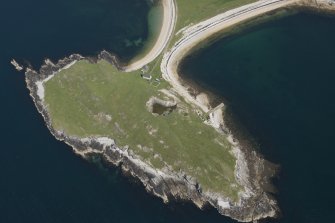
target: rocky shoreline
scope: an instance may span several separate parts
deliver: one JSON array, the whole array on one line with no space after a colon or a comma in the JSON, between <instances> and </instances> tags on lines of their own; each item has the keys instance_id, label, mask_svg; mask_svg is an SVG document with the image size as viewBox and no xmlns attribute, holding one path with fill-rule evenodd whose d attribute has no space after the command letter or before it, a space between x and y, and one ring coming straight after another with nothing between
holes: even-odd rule
<instances>
[{"instance_id":1,"label":"rocky shoreline","mask_svg":"<svg viewBox=\"0 0 335 223\"><path fill-rule=\"evenodd\" d=\"M247 221L264 219L268 217L275 218L280 216L280 211L275 200L272 195L276 190L272 184L271 180L278 172L279 166L271 163L266 160L255 150L257 147L252 137L240 124L236 123L236 119L232 117L226 117L220 124L220 129L229 135L231 139L231 143L235 146L234 153L237 158L236 173L236 178L239 179L240 183L251 190L251 195L248 199L242 206L246 207L252 203L259 202L259 207L271 206L273 208L271 213L264 208L263 215L250 219ZM197 97L202 94L209 95L214 97L208 97L213 102L212 98L217 102L213 93L199 87L191 81L191 85L186 81L182 80L178 74L179 70L180 61L196 48L196 41L204 41L204 38L202 37L190 44L190 48L185 48L181 47L186 42L188 37L193 38L199 33L204 31L207 27L211 28L212 24L208 20L207 24L205 21L182 30L183 37L174 44L164 56L161 65L161 69L164 79L168 81L173 87L178 89L178 93L191 103L196 105L206 112L216 105L210 103L209 107L199 101ZM268 11L271 12L283 9L296 9L302 11L311 11L317 13L328 14L333 14L335 9L335 2L332 0L293 0L285 2L280 0L268 1L264 0L264 5L267 6L273 3L279 3L277 9L275 6ZM226 12L228 19L231 23L231 16L235 16L239 12L234 9L232 13ZM247 171L243 177L239 177L239 173ZM222 215L228 215L215 206ZM208 123L211 125L216 129L216 123ZM180 48L181 56L176 53L179 49ZM254 4L262 4L261 1ZM241 11L245 10L242 5ZM211 35L215 34L215 30Z\"/></svg>"},{"instance_id":2,"label":"rocky shoreline","mask_svg":"<svg viewBox=\"0 0 335 223\"><path fill-rule=\"evenodd\" d=\"M153 168L138 158L126 147L119 147L115 144L114 140L106 137L90 138L77 138L68 136L52 127L49 114L43 102L43 98L39 88L45 80L57 74L61 69L66 69L77 61L82 60L87 60L92 63L96 63L99 60L103 59L114 65L117 69L125 71L127 67L119 61L115 55L111 55L107 51L103 51L96 57L83 57L77 53L58 61L56 65L49 60L45 60L45 64L37 72L29 68L26 69L26 83L35 104L38 110L42 115L49 130L57 139L63 141L72 147L75 153L87 159L92 154L99 155L107 162L121 169L125 175L130 176L140 181L148 192L158 197L162 198L165 203L171 200L180 200L194 203L198 207L202 209L209 206L216 208L221 214L232 218L242 222L248 222L255 221L267 218L274 218L280 216L280 211L277 203L270 193L272 190L267 187L271 184L271 179L275 174L275 169L273 165L268 163L255 149L254 145L239 132L238 127L234 128L234 124L225 123L221 128L229 137L230 141L233 146L233 153L237 159L235 171L235 175L240 185L244 187L244 191L240 193L240 199L236 202L217 194L202 191L201 185L198 184L195 179L187 175L166 170L162 171ZM312 9L329 10L334 8L325 0L317 0L316 3L309 0L301 1L297 5Z\"/></svg>"},{"instance_id":3,"label":"rocky shoreline","mask_svg":"<svg viewBox=\"0 0 335 223\"><path fill-rule=\"evenodd\" d=\"M107 51L103 51L96 57L83 57L77 53L58 61L56 65L49 60L45 60L45 64L37 72L27 67L26 74L26 83L35 104L38 110L43 117L48 128L55 138L66 143L72 147L75 153L87 159L92 153L101 156L106 162L118 167L122 170L125 175L138 179L149 193L161 198L166 202L173 200L180 200L194 203L198 207L202 209L209 206L216 208L221 214L232 218L242 222L249 222L267 218L275 218L281 214L276 201L268 191L268 185L271 185L271 179L275 174L274 168L255 151L255 147L235 129L230 129L231 125L222 126L222 130L228 134L231 142L234 147L233 152L237 158L235 174L238 181L244 187L245 191L240 194L240 198L238 202L234 202L218 194L203 192L200 185L191 177L186 175L170 171L163 171L155 169L139 159L126 147L122 148L118 147L112 139L105 137L93 138L77 138L68 136L61 132L54 129L51 124L50 117L41 97L40 98L39 85L45 80L57 74L61 69L66 69L77 61L82 60L87 60L94 63L102 59L107 61L115 66L118 70L126 70L126 67L118 59L115 55L111 55ZM322 4L317 5L322 9L329 9L329 5L323 0L319 0ZM311 2L307 0L298 4L311 8Z\"/></svg>"},{"instance_id":4,"label":"rocky shoreline","mask_svg":"<svg viewBox=\"0 0 335 223\"><path fill-rule=\"evenodd\" d=\"M203 192L200 185L191 177L180 173L157 170L147 164L134 156L130 150L126 147L122 148L118 147L113 140L106 137L94 138L76 138L68 136L61 132L54 129L51 124L50 117L41 97L38 93L38 83L57 74L60 70L65 69L80 60L87 60L93 63L102 59L108 61L122 71L122 66L118 64L117 58L105 51L102 51L97 58L85 58L78 54L74 54L59 61L56 65L47 59L44 64L37 73L28 67L26 71L26 83L35 104L39 112L43 117L47 126L50 131L58 140L62 141L71 146L75 153L87 159L89 155L96 154L100 156L109 163L120 168L126 175L134 177L140 181L148 192L163 199L164 203L173 200L180 200L193 203L198 207L202 209L208 206L212 206L218 210L221 214L232 218L242 222L248 222L269 217L273 218L279 216L280 211L276 202L271 195L264 191L262 187L263 183L269 180L272 175L265 175L266 161L259 156L256 152L249 149L241 149L235 144L233 152L237 158L236 173L240 183L245 187L245 191L241 196L239 202L234 202L220 195ZM230 141L234 144L233 140Z\"/></svg>"}]
</instances>

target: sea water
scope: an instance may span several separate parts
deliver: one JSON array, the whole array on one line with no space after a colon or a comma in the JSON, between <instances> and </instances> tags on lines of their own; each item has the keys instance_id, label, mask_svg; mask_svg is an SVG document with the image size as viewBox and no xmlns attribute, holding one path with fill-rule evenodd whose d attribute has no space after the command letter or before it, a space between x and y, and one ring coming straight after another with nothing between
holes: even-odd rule
<instances>
[{"instance_id":1,"label":"sea water","mask_svg":"<svg viewBox=\"0 0 335 223\"><path fill-rule=\"evenodd\" d=\"M233 118L243 125L257 143L259 151L269 160L280 165L280 172L274 183L278 191L275 196L279 201L283 216L278 222L303 223L328 223L334 221L335 199L335 161L335 148L333 140L335 136L335 24L335 18L311 13L299 13L246 28L230 37L225 37L195 52L186 59L180 69L185 79L202 88L215 93L217 97L226 102L228 113L234 114Z\"/></svg>"},{"instance_id":2,"label":"sea water","mask_svg":"<svg viewBox=\"0 0 335 223\"><path fill-rule=\"evenodd\" d=\"M16 72L10 62L13 57L22 63L30 64L37 70L45 58L50 58L55 61L73 53L93 56L103 49L113 52L126 61L137 54L143 46L138 40L145 41L148 37L148 18L150 7L145 0L59 0L55 1L29 0L17 0L15 1L1 1L0 8L0 96L1 104L0 119L0 223L7 223L46 223L123 223L144 222L148 223L169 222L232 222L221 216L214 210L201 211L189 204L175 204L165 205L160 199L147 194L142 185L122 176L117 168L107 168L99 164L99 159L94 163L84 160L73 153L70 147L56 140L49 132L41 116L37 111L30 97L24 81L24 74Z\"/></svg>"},{"instance_id":3,"label":"sea water","mask_svg":"<svg viewBox=\"0 0 335 223\"><path fill-rule=\"evenodd\" d=\"M81 222L156 222L235 222L218 214L215 210L200 211L192 205L177 203L165 205L160 199L147 194L141 185L123 176L117 168L107 168L97 162L88 162L75 155L67 145L54 139L47 129L41 116L37 113L24 82L24 75L15 71L9 62L14 58L38 68L45 58L56 60L74 53L95 56L102 48L115 53L124 60L128 60L139 52L148 36L147 18L151 7L143 0L64 0L52 1L30 0L2 1L0 9L0 95L1 99L0 122L1 143L0 150L0 222ZM216 43L193 57L184 73L226 99L232 111L259 142L261 152L270 160L281 165L282 170L275 184L279 191L277 195L283 212L283 219L277 222L331 222L334 196L333 188L334 182L333 163L334 151L332 143L334 136L334 104L332 99L334 95L334 19L307 14L300 14L252 28L246 33Z\"/></svg>"}]
</instances>

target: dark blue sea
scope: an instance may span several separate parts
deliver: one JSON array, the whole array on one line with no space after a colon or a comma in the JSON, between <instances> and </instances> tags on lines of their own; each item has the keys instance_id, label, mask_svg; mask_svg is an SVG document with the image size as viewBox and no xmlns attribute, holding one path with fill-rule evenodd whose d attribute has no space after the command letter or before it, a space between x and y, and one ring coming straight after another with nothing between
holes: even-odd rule
<instances>
[{"instance_id":1,"label":"dark blue sea","mask_svg":"<svg viewBox=\"0 0 335 223\"><path fill-rule=\"evenodd\" d=\"M274 222L287 223L327 223L334 222L335 201L335 148L334 144L335 132L335 16L329 17L309 12L295 14L249 27L230 37L225 37L195 52L185 60L181 68L184 78L205 89L215 93L218 98L226 102L229 118L239 122L247 136L251 135L259 150L270 161L280 165L279 175L273 180L278 191L276 195L283 213L282 219Z\"/></svg>"},{"instance_id":2,"label":"dark blue sea","mask_svg":"<svg viewBox=\"0 0 335 223\"><path fill-rule=\"evenodd\" d=\"M107 168L97 163L88 162L75 155L67 145L54 139L48 130L33 104L25 85L23 73L16 72L10 64L11 57L21 62L30 64L37 69L46 57L55 61L73 53L80 53L87 56L95 55L103 49L116 53L124 60L131 58L142 48L143 44L129 46L129 42L133 42L140 39L144 42L148 36L147 17L150 7L144 0L60 0L55 1L35 0L0 1L0 2L0 99L1 103L0 118L0 223L89 223L172 222L230 222L224 219L214 210L203 212L189 204L180 204L164 205L161 200L146 193L142 186L126 178L115 168Z\"/></svg>"},{"instance_id":3,"label":"dark blue sea","mask_svg":"<svg viewBox=\"0 0 335 223\"><path fill-rule=\"evenodd\" d=\"M48 130L33 104L25 85L23 73L17 73L9 63L12 58L38 68L46 57L55 61L73 53L80 53L86 56L94 55L103 49L116 53L123 60L128 60L141 50L148 36L147 16L151 7L143 0L61 0L53 1L31 0L17 0L0 2L0 98L1 102L0 119L0 223L40 222L67 223L158 222L185 222L196 223L235 222L219 215L215 210L200 211L192 205L176 203L165 205L159 199L147 194L139 184L125 177L115 168L108 168L98 162L88 162L75 155L67 145L54 139ZM201 52L196 56L207 58L219 58L211 62L205 59L201 63L203 67L212 67L211 77L204 78L200 76L204 68L192 73L194 79L204 83L231 102L231 108L241 121L259 141L261 149L268 159L282 165L282 171L276 182L279 191L277 195L284 213L283 222L331 222L334 208L333 169L334 147L331 142L334 137L334 104L332 99L334 95L334 53L335 20L312 15L298 15L256 28L244 37L237 36L229 41L217 42L218 52L210 46L207 51ZM219 86L209 80L220 79ZM236 63L244 66L232 67ZM264 65L254 65L258 61ZM290 47L282 46L290 43ZM295 72L289 70L290 65ZM277 55L272 60L270 56Z\"/></svg>"}]
</instances>

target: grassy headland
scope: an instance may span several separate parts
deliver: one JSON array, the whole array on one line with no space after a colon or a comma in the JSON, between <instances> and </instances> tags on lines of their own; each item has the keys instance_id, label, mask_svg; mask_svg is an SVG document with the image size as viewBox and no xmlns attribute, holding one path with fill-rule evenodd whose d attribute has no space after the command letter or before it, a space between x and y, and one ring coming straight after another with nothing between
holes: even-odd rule
<instances>
[{"instance_id":1,"label":"grassy headland","mask_svg":"<svg viewBox=\"0 0 335 223\"><path fill-rule=\"evenodd\" d=\"M254 0L167 0L162 2L164 11L161 31L158 37L150 40L153 47L144 48L145 55L140 55L123 68L126 72L121 71L105 60L99 60L95 63L81 58L71 66L61 61L57 74L44 79L48 75L52 74L55 68L50 68L46 73L41 69L42 81L38 80L33 86L35 103L47 120L48 125L53 131L71 138L81 139L86 138L99 139L107 137L115 140L117 147L110 147L111 151L120 151L127 156L143 161L147 169L155 169L162 181L166 180L166 175L178 175L178 179L182 178L183 185L191 186L195 193L218 209L221 213L239 220L246 221L276 216L278 212L277 203L263 189L261 184L267 181L263 159L254 151L244 151L237 142L235 144L231 136L219 130L224 125L222 117L225 111L222 107L212 109L202 94L195 96L191 94L186 84L180 82L178 67L181 60L203 41L209 39L223 30L230 29L240 23L274 10L297 2L300 0L283 0L279 1L265 0L215 16L230 9L256 1ZM142 181L149 191L158 184L148 175L148 179L143 177ZM186 26L214 17L188 29L184 37L175 34ZM141 73L152 74L152 79L146 80L140 76ZM37 80L32 74L27 84ZM198 187L192 183L197 182L204 193L199 192ZM195 204L198 200L192 196L187 195ZM158 8L152 12L154 17L159 14ZM112 62L114 57L100 57ZM132 168L133 175L139 177ZM97 151L87 149L88 153ZM168 185L167 190L174 191ZM165 193L158 195L165 198ZM170 185L176 185L174 180ZM40 101L35 99L38 95ZM74 147L77 145L68 143ZM151 187L147 187L149 181ZM157 28L157 24L152 25Z\"/></svg>"},{"instance_id":2,"label":"grassy headland","mask_svg":"<svg viewBox=\"0 0 335 223\"><path fill-rule=\"evenodd\" d=\"M170 84L162 79L155 80L161 76L159 68L162 54L149 64L148 72L154 77L149 81L140 77L140 71L124 72L117 70L114 66L103 60L93 63L83 60L76 63L68 69L62 70L44 84L45 92L45 104L50 116L52 126L56 130L64 132L68 136L81 138L94 137L108 137L114 139L117 145L132 152L133 154L153 167L162 170L171 170L175 172L184 173L196 179L204 191L219 193L234 200L238 199L238 192L242 190L242 186L238 183L235 174L236 158L232 153L232 144L227 140L227 135L220 133L211 126L205 124L206 115L195 105L186 102L175 90ZM178 14L175 32L184 26L205 19L232 8L255 1L251 0L224 1L214 0L205 1L199 0L188 1L184 0L176 1ZM147 103L153 97L167 101L177 102L177 106L170 113L162 115L153 114L148 108ZM173 36L168 45L174 44L178 37Z\"/></svg>"},{"instance_id":3,"label":"grassy headland","mask_svg":"<svg viewBox=\"0 0 335 223\"><path fill-rule=\"evenodd\" d=\"M139 72L123 73L119 71L106 61L101 60L96 65L83 60L78 62L69 69L63 70L45 84L45 103L49 112L53 126L56 130L60 130L70 136L83 137L93 137L106 136L114 139L119 147L129 146L129 150L156 168L163 168L168 166L177 172L182 171L198 180L204 191L208 191L220 193L232 198L237 198L237 193L240 189L236 181L234 173L236 159L231 153L231 145L224 136L210 126L204 124L201 118L192 107L177 96L174 100L179 100L177 108L167 115L154 115L146 108L146 102L153 96L165 100L173 100L172 96L165 94L159 90L171 88L165 83L161 83L158 87L153 81L146 81L140 77Z\"/></svg>"}]
</instances>

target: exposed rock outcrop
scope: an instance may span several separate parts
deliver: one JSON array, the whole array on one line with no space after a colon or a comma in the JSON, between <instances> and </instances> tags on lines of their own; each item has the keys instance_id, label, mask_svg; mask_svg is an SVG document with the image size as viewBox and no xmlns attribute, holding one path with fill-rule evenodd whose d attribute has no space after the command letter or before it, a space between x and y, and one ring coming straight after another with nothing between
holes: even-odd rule
<instances>
[{"instance_id":1,"label":"exposed rock outcrop","mask_svg":"<svg viewBox=\"0 0 335 223\"><path fill-rule=\"evenodd\" d=\"M76 153L85 158L92 154L96 154L102 157L108 162L121 168L123 172L140 180L147 191L161 198L166 202L172 199L187 201L191 202L200 208L210 205L218 209L220 213L240 221L247 222L268 217L274 217L278 215L279 211L276 201L268 194L264 192L258 183L259 179L252 181L245 177L253 173L258 177L262 177L264 166L264 160L259 157L259 155L252 151L248 154L240 152L239 148L235 148L238 161L236 165L237 178L241 184L246 186L246 190L241 196L239 201L235 202L221 195L202 191L201 185L198 184L195 179L182 173L173 172L172 170L159 170L155 169L135 156L126 148L121 148L117 146L113 140L106 137L94 138L74 138L54 129L51 123L49 114L43 100L39 94L38 83L42 82L46 79L58 73L61 69L66 69L77 61L87 59L75 53L69 57L61 60L55 65L48 59L38 72L28 68L26 72L26 82L38 111L42 114L46 124L52 134L59 140L63 141L72 147ZM89 61L94 62L100 59L104 59L117 66L116 58L104 51L96 58L88 58ZM164 101L157 98L153 98L147 103L151 104L158 103L167 106L175 106L177 102L169 101ZM242 172L249 168L247 173Z\"/></svg>"}]
</instances>

